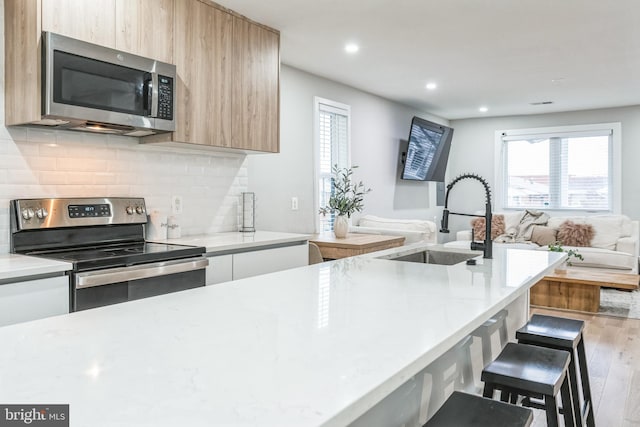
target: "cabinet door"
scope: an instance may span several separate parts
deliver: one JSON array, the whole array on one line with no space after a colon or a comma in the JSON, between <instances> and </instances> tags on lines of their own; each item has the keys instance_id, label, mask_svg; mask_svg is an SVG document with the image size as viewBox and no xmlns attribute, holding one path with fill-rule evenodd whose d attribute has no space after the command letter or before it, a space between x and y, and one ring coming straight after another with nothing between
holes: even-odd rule
<instances>
[{"instance_id":1,"label":"cabinet door","mask_svg":"<svg viewBox=\"0 0 640 427\"><path fill-rule=\"evenodd\" d=\"M173 64L173 56L174 0L116 0L115 7L116 37L116 48L131 53Z\"/></svg>"},{"instance_id":2,"label":"cabinet door","mask_svg":"<svg viewBox=\"0 0 640 427\"><path fill-rule=\"evenodd\" d=\"M208 257L209 263L206 269L206 286L233 280L233 255L229 254L230 255L225 255Z\"/></svg>"},{"instance_id":3,"label":"cabinet door","mask_svg":"<svg viewBox=\"0 0 640 427\"><path fill-rule=\"evenodd\" d=\"M233 31L234 46L233 59L233 88L232 147L242 149L275 152L279 152L279 34L240 18L234 16Z\"/></svg>"},{"instance_id":4,"label":"cabinet door","mask_svg":"<svg viewBox=\"0 0 640 427\"><path fill-rule=\"evenodd\" d=\"M4 0L5 72L4 99L5 125L15 125L41 119L41 88L40 41L41 27L38 18L39 6L37 0Z\"/></svg>"},{"instance_id":5,"label":"cabinet door","mask_svg":"<svg viewBox=\"0 0 640 427\"><path fill-rule=\"evenodd\" d=\"M51 278L34 280L0 285L0 326L33 320L61 314L69 313L69 276L60 276Z\"/></svg>"},{"instance_id":6,"label":"cabinet door","mask_svg":"<svg viewBox=\"0 0 640 427\"><path fill-rule=\"evenodd\" d=\"M308 243L271 249L258 250L249 252L238 253L233 255L233 279L235 280L297 267L308 265Z\"/></svg>"},{"instance_id":7,"label":"cabinet door","mask_svg":"<svg viewBox=\"0 0 640 427\"><path fill-rule=\"evenodd\" d=\"M112 48L116 48L115 0L42 0L42 31L49 31L85 41Z\"/></svg>"},{"instance_id":8,"label":"cabinet door","mask_svg":"<svg viewBox=\"0 0 640 427\"><path fill-rule=\"evenodd\" d=\"M231 67L229 62L231 57L232 18L230 14L195 0L181 0L176 3L175 16L175 48L174 56L178 74L177 91L177 116L176 131L173 136L174 141L223 147L229 146L231 126Z\"/></svg>"}]
</instances>

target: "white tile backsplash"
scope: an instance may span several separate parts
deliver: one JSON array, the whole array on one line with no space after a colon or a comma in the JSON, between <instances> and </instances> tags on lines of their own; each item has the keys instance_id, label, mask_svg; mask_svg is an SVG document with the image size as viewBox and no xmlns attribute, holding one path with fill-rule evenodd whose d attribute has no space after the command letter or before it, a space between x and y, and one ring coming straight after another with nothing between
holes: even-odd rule
<instances>
[{"instance_id":1,"label":"white tile backsplash","mask_svg":"<svg viewBox=\"0 0 640 427\"><path fill-rule=\"evenodd\" d=\"M157 210L171 216L171 195L183 196L183 212L178 218L184 236L208 232L236 231L237 227L238 204L240 193L247 189L247 156L233 153L207 152L160 147L149 144L139 144L135 138L86 134L68 131L10 128L0 127L0 152L2 156L0 163L0 254L9 251L9 200L17 198L44 197L131 196L145 197L148 211Z\"/></svg>"}]
</instances>

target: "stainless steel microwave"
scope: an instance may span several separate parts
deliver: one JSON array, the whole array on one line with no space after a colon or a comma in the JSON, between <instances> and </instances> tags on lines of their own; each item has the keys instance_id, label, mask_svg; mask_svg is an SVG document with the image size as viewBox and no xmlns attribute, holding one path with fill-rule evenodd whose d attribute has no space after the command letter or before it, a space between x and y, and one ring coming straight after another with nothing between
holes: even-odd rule
<instances>
[{"instance_id":1,"label":"stainless steel microwave","mask_svg":"<svg viewBox=\"0 0 640 427\"><path fill-rule=\"evenodd\" d=\"M42 120L31 124L102 133L114 133L132 136L142 136L175 130L176 78L176 66L170 64L70 38L49 32L42 32Z\"/></svg>"}]
</instances>

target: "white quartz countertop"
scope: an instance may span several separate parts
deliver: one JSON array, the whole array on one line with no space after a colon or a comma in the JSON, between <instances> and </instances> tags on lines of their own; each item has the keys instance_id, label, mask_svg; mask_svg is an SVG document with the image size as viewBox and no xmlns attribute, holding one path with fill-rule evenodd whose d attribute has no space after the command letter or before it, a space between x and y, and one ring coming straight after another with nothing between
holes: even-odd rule
<instances>
[{"instance_id":1,"label":"white quartz countertop","mask_svg":"<svg viewBox=\"0 0 640 427\"><path fill-rule=\"evenodd\" d=\"M492 261L479 258L477 266L442 266L359 257L333 261L206 287L0 328L0 403L69 403L72 425L76 427L137 426L292 426L346 426L496 312L526 292L548 270L565 259L562 253L496 248Z\"/></svg>"},{"instance_id":2,"label":"white quartz countertop","mask_svg":"<svg viewBox=\"0 0 640 427\"><path fill-rule=\"evenodd\" d=\"M277 245L307 241L310 235L300 234L265 231L257 231L252 233L236 232L215 233L189 236L176 239L156 240L152 240L157 242L179 244L197 246L205 246L207 254L215 254L215 252L223 252L258 248L264 246Z\"/></svg>"},{"instance_id":3,"label":"white quartz countertop","mask_svg":"<svg viewBox=\"0 0 640 427\"><path fill-rule=\"evenodd\" d=\"M52 260L48 260L43 258L27 256L15 254L2 254L0 257L0 281L19 281L20 278L32 276L47 275L67 271L72 269L72 264L65 262Z\"/></svg>"}]
</instances>

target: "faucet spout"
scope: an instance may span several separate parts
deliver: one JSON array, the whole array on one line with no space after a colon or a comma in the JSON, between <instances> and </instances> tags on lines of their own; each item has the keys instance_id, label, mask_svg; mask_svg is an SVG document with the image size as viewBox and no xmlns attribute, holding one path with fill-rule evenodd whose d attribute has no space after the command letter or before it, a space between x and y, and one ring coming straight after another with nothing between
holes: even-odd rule
<instances>
[{"instance_id":1,"label":"faucet spout","mask_svg":"<svg viewBox=\"0 0 640 427\"><path fill-rule=\"evenodd\" d=\"M471 241L470 250L483 250L483 258L490 259L492 258L492 250L491 227L492 218L491 195L491 191L488 182L483 178L475 174L463 174L454 179L452 182L447 185L445 197L445 202L440 232L445 233L449 233L448 224L448 219L450 214L469 216L481 216L479 215L450 212L448 208L448 200L450 192L454 185L464 179L473 179L479 181L483 186L485 190L486 201L485 206L485 212L484 216L485 220L485 238L483 243Z\"/></svg>"}]
</instances>

